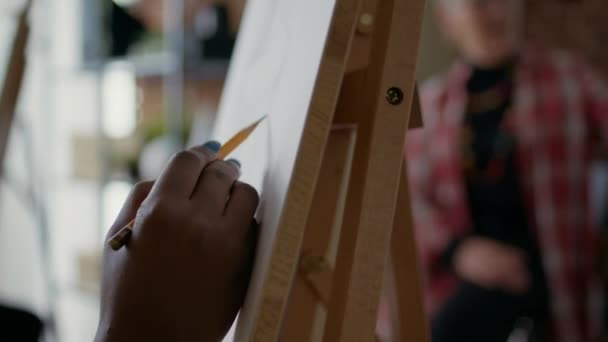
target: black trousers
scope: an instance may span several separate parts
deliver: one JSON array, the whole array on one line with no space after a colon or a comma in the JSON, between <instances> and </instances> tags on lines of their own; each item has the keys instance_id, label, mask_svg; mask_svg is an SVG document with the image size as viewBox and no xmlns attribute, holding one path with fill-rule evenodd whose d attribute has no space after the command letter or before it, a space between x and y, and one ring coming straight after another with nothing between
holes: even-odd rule
<instances>
[{"instance_id":1,"label":"black trousers","mask_svg":"<svg viewBox=\"0 0 608 342\"><path fill-rule=\"evenodd\" d=\"M521 296L515 296L499 290L488 290L467 282L462 282L452 297L441 309L432 321L432 342L459 342L463 341L470 342L505 342L513 331L518 321L525 317L533 319L536 333L544 330L546 321L545 310L539 302L537 295L534 291ZM534 340L541 339L537 335Z\"/></svg>"},{"instance_id":2,"label":"black trousers","mask_svg":"<svg viewBox=\"0 0 608 342\"><path fill-rule=\"evenodd\" d=\"M18 309L0 306L0 342L38 342L42 332L43 324L41 320L36 316L28 312Z\"/></svg>"}]
</instances>

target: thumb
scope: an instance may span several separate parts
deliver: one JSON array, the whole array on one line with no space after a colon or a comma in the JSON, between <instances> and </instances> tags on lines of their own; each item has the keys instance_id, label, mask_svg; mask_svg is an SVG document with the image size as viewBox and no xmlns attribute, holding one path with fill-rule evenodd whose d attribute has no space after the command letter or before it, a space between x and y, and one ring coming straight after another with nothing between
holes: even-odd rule
<instances>
[{"instance_id":1,"label":"thumb","mask_svg":"<svg viewBox=\"0 0 608 342\"><path fill-rule=\"evenodd\" d=\"M112 236L134 219L139 208L142 203L147 197L155 183L152 181L145 181L136 184L129 195L115 221L106 236L106 240Z\"/></svg>"}]
</instances>

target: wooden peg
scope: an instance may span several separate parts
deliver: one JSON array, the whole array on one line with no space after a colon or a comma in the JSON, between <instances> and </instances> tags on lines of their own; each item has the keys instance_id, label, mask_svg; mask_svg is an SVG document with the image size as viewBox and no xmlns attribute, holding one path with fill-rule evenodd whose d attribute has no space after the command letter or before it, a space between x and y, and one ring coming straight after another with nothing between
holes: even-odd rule
<instances>
[{"instance_id":1,"label":"wooden peg","mask_svg":"<svg viewBox=\"0 0 608 342\"><path fill-rule=\"evenodd\" d=\"M315 255L303 256L300 262L299 271L306 281L309 288L323 305L327 305L331 289L331 284L333 273L330 265L324 257Z\"/></svg>"},{"instance_id":2,"label":"wooden peg","mask_svg":"<svg viewBox=\"0 0 608 342\"><path fill-rule=\"evenodd\" d=\"M357 27L357 33L366 35L372 32L373 28L374 20L374 16L370 13L364 13L360 16L359 21Z\"/></svg>"}]
</instances>

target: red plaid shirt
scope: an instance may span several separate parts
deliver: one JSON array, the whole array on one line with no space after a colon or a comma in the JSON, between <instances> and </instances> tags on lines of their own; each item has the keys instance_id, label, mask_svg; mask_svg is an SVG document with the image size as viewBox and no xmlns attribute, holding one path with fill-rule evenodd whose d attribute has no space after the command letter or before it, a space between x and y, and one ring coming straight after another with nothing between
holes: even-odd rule
<instances>
[{"instance_id":1,"label":"red plaid shirt","mask_svg":"<svg viewBox=\"0 0 608 342\"><path fill-rule=\"evenodd\" d=\"M522 54L516 69L514 101L505 123L517 140L516 155L527 211L541 250L542 259L551 295L553 325L556 341L592 341L599 331L601 301L598 283L594 271L596 231L591 222L588 188L590 153L596 138L608 139L608 89L591 69L575 58L564 53L551 54L529 49ZM411 186L413 211L419 250L425 273L426 304L430 315L450 296L456 283L455 275L440 262L440 257L449 243L454 239L471 231L472 227L463 174L460 138L467 100L466 84L471 74L471 68L457 62L450 71L442 77L428 81L421 89L421 97L425 127L408 133L406 155Z\"/></svg>"}]
</instances>

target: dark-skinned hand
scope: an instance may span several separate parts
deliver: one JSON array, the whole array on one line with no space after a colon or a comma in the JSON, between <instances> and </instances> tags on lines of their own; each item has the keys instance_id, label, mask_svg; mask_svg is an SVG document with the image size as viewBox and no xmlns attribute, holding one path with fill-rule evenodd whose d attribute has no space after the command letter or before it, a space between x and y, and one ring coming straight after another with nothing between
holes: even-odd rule
<instances>
[{"instance_id":1,"label":"dark-skinned hand","mask_svg":"<svg viewBox=\"0 0 608 342\"><path fill-rule=\"evenodd\" d=\"M203 146L176 153L155 183L145 182L136 185L107 235L111 236L136 217L132 236L125 247L117 251L105 247L102 286L100 320L95 342L148 341L220 341L228 331L242 305L248 285L253 261L257 230L253 217L258 204L258 194L252 187L237 180L240 173L238 162L220 161L215 157L220 144L208 143Z\"/></svg>"}]
</instances>

